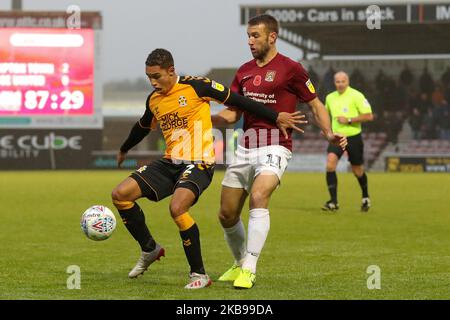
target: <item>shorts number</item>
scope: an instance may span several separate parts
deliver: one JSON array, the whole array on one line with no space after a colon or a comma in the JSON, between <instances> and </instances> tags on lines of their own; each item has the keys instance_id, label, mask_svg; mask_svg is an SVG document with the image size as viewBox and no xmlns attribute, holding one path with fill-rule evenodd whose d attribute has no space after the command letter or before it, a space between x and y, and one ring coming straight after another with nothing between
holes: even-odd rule
<instances>
[{"instance_id":1,"label":"shorts number","mask_svg":"<svg viewBox=\"0 0 450 320\"><path fill-rule=\"evenodd\" d=\"M268 153L266 164L268 164L273 167L278 167L276 168L281 169L281 157L277 155L269 154Z\"/></svg>"},{"instance_id":2,"label":"shorts number","mask_svg":"<svg viewBox=\"0 0 450 320\"><path fill-rule=\"evenodd\" d=\"M186 169L183 173L181 179L185 179L192 173L192 169L196 166L191 164L189 165L187 165Z\"/></svg>"}]
</instances>

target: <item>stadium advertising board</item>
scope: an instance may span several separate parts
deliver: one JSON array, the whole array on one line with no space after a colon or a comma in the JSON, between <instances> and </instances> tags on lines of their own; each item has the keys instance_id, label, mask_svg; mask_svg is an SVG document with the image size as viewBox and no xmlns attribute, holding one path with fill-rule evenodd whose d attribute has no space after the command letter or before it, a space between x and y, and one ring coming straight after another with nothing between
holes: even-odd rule
<instances>
[{"instance_id":1,"label":"stadium advertising board","mask_svg":"<svg viewBox=\"0 0 450 320\"><path fill-rule=\"evenodd\" d=\"M20 130L4 129L0 131L0 169L6 170L39 169L75 169L88 168L91 161L91 154L93 150L97 150L101 148L101 130L40 130L36 129L28 130L29 129Z\"/></svg>"},{"instance_id":2,"label":"stadium advertising board","mask_svg":"<svg viewBox=\"0 0 450 320\"><path fill-rule=\"evenodd\" d=\"M162 152L142 151L132 151L127 154L127 157L124 161L121 166L122 169L131 169L133 170L138 168L162 157L165 154ZM117 169L117 153L114 151L94 151L92 154L92 158L90 164L90 168L95 169Z\"/></svg>"},{"instance_id":3,"label":"stadium advertising board","mask_svg":"<svg viewBox=\"0 0 450 320\"><path fill-rule=\"evenodd\" d=\"M323 172L326 165L326 157L327 157L325 153L321 154L299 154L293 153L292 157L286 170L289 171L315 172ZM339 161L336 170L338 172L346 172L348 168L347 161Z\"/></svg>"},{"instance_id":4,"label":"stadium advertising board","mask_svg":"<svg viewBox=\"0 0 450 320\"><path fill-rule=\"evenodd\" d=\"M409 157L403 156L398 157L386 157L386 171L389 172L450 172L450 156L422 156L424 157L414 156Z\"/></svg>"},{"instance_id":5,"label":"stadium advertising board","mask_svg":"<svg viewBox=\"0 0 450 320\"><path fill-rule=\"evenodd\" d=\"M423 3L357 5L313 6L241 6L241 24L246 24L249 18L262 13L270 14L277 18L280 23L280 38L304 50L306 59L311 59L321 57L325 59L337 59L333 56L352 55L398 55L431 54L447 55L450 51L450 3L432 3L423 1Z\"/></svg>"},{"instance_id":6,"label":"stadium advertising board","mask_svg":"<svg viewBox=\"0 0 450 320\"><path fill-rule=\"evenodd\" d=\"M366 22L368 15L367 10L368 6L344 6L332 6L288 7L256 7L242 8L243 11L241 15L242 21L244 25L247 17L251 17L264 12L272 15L278 19L281 23L293 24L297 23L306 24L333 23L357 23ZM450 21L450 5L446 4L406 4L404 5L377 5L380 9L380 18L385 23L414 23Z\"/></svg>"}]
</instances>

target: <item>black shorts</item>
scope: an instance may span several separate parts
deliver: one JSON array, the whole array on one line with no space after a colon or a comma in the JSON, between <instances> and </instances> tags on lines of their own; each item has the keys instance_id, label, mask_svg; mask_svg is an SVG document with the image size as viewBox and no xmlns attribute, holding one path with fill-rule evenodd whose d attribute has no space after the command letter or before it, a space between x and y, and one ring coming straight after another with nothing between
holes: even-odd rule
<instances>
[{"instance_id":1,"label":"black shorts","mask_svg":"<svg viewBox=\"0 0 450 320\"><path fill-rule=\"evenodd\" d=\"M364 162L363 156L364 150L364 146L361 134L358 135L347 137L348 144L347 144L346 148L348 155L348 161L353 165L362 165ZM336 154L339 159L340 159L344 152L339 146L332 145L334 144L329 144L327 151L327 153L332 153Z\"/></svg>"},{"instance_id":2,"label":"black shorts","mask_svg":"<svg viewBox=\"0 0 450 320\"><path fill-rule=\"evenodd\" d=\"M202 193L210 184L212 180L214 172L214 164L190 163L174 163L169 159L163 158L152 162L138 169L130 175L138 184L141 190L143 196L153 201L159 201L173 194L176 188L187 188L194 192L196 198L194 204Z\"/></svg>"}]
</instances>

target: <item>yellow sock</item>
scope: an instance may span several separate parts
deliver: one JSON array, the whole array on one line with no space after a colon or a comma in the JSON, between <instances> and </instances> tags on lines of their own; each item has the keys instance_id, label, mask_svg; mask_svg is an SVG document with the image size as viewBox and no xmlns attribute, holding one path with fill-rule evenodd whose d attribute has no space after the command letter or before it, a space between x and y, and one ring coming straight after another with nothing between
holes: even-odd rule
<instances>
[{"instance_id":1,"label":"yellow sock","mask_svg":"<svg viewBox=\"0 0 450 320\"><path fill-rule=\"evenodd\" d=\"M178 227L180 231L184 231L187 230L192 227L195 223L195 222L188 212L186 212L175 218L174 219L174 220Z\"/></svg>"}]
</instances>

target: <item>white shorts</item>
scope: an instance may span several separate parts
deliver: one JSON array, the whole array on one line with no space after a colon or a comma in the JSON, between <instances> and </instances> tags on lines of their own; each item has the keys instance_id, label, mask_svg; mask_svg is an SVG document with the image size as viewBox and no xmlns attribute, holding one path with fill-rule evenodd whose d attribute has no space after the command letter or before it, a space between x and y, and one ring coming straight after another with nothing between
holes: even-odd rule
<instances>
[{"instance_id":1,"label":"white shorts","mask_svg":"<svg viewBox=\"0 0 450 320\"><path fill-rule=\"evenodd\" d=\"M232 164L230 164L226 170L222 185L233 188L242 188L249 192L256 177L263 172L276 175L280 182L282 176L288 165L288 163L292 156L291 151L284 147L279 145L274 145L251 149L247 149L238 145Z\"/></svg>"}]
</instances>

